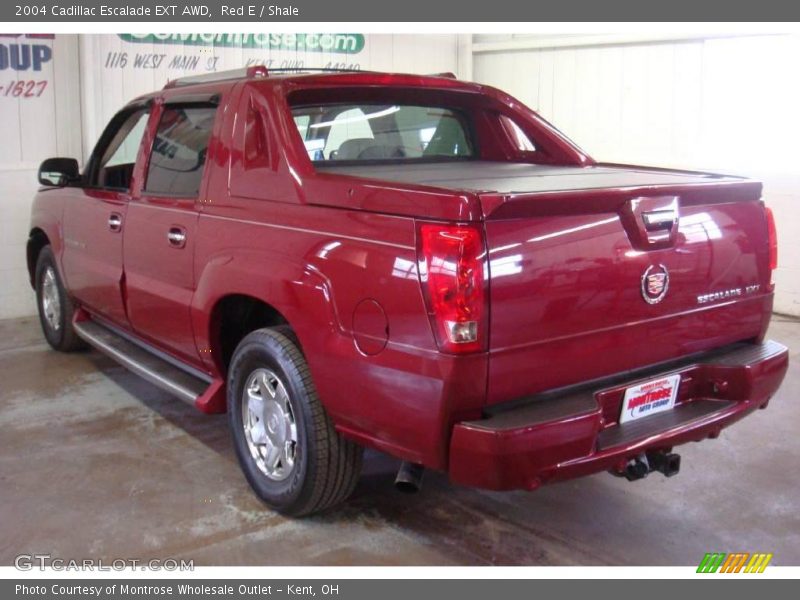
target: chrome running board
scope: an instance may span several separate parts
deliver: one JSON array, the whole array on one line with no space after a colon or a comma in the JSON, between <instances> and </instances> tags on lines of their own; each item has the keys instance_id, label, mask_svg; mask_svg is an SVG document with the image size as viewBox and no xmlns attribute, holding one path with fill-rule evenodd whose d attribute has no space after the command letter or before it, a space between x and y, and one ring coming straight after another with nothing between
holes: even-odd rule
<instances>
[{"instance_id":1,"label":"chrome running board","mask_svg":"<svg viewBox=\"0 0 800 600\"><path fill-rule=\"evenodd\" d=\"M200 396L206 392L211 382L189 372L158 356L155 350L151 351L107 327L93 320L83 320L74 322L76 334L90 345L149 382L181 399L194 405Z\"/></svg>"}]
</instances>

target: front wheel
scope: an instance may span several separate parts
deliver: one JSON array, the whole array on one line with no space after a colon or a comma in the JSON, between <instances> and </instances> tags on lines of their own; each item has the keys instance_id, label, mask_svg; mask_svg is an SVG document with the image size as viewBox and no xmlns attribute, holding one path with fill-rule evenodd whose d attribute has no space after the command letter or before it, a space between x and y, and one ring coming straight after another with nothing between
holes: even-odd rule
<instances>
[{"instance_id":1,"label":"front wheel","mask_svg":"<svg viewBox=\"0 0 800 600\"><path fill-rule=\"evenodd\" d=\"M47 245L41 250L37 262L35 274L36 293L38 310L41 326L45 337L52 348L63 352L69 352L85 348L85 344L77 335L73 327L73 319L75 308L62 283L51 247Z\"/></svg>"},{"instance_id":2,"label":"front wheel","mask_svg":"<svg viewBox=\"0 0 800 600\"><path fill-rule=\"evenodd\" d=\"M291 331L285 327L255 330L243 339L234 353L228 375L227 394L229 419L238 460L251 487L268 506L287 515L300 516L322 511L343 501L352 493L360 475L363 449L338 434L319 400L306 362Z\"/></svg>"}]
</instances>

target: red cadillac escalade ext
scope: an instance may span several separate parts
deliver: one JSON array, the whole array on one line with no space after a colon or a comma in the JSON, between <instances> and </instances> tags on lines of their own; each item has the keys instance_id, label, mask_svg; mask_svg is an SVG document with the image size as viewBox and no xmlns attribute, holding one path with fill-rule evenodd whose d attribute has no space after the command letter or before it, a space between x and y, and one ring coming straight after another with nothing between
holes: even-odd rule
<instances>
[{"instance_id":1,"label":"red cadillac escalade ext","mask_svg":"<svg viewBox=\"0 0 800 600\"><path fill-rule=\"evenodd\" d=\"M358 481L363 447L377 448L403 460L397 480L407 488L417 487L424 467L447 472L453 482L497 490L522 489L605 470L635 480L655 470L670 476L679 470L678 444L719 436L720 430L768 403L787 371L787 349L764 338L771 315L776 248L775 227L757 181L714 174L597 163L521 102L495 89L446 77L369 73L273 73L259 68L183 79L129 103L109 123L81 174L75 159L49 159L41 166L27 255L45 337L56 350L73 351L88 343L207 414L227 411L239 461L250 486L270 507L297 516L317 512L346 499Z\"/></svg>"}]
</instances>

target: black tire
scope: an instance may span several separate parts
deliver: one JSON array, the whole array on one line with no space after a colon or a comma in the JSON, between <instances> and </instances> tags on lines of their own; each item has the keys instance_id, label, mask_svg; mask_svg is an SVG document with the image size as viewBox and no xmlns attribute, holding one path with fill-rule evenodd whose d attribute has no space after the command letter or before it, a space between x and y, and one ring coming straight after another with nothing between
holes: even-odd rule
<instances>
[{"instance_id":1,"label":"black tire","mask_svg":"<svg viewBox=\"0 0 800 600\"><path fill-rule=\"evenodd\" d=\"M229 369L227 385L228 414L237 457L248 482L261 500L271 508L289 516L303 516L322 511L342 502L350 496L360 477L363 451L361 447L338 434L319 399L307 364L300 350L293 332L286 325L271 329L260 329L248 334L236 348ZM259 369L267 369L278 377L286 390L297 431L293 466L284 480L278 481L268 476L258 465L248 445L243 418L245 385Z\"/></svg>"},{"instance_id":2,"label":"black tire","mask_svg":"<svg viewBox=\"0 0 800 600\"><path fill-rule=\"evenodd\" d=\"M87 345L77 335L73 326L75 307L64 287L51 247L47 245L40 251L37 261L35 275L35 280L37 304L40 322L45 338L53 349L63 352L70 352L84 349ZM60 309L56 324L51 324L46 315L44 306L45 282L48 273L52 273L57 294Z\"/></svg>"}]
</instances>

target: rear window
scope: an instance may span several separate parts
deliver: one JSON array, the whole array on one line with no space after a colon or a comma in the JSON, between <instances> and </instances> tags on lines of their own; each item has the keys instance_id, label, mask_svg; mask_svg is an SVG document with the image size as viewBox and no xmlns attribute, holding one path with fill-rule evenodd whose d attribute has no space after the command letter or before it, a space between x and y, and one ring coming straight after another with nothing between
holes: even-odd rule
<instances>
[{"instance_id":1,"label":"rear window","mask_svg":"<svg viewBox=\"0 0 800 600\"><path fill-rule=\"evenodd\" d=\"M316 162L342 161L357 162L459 159L475 157L477 153L466 118L461 112L448 108L425 106L386 104L339 104L333 105L299 106L292 109L293 117L310 159Z\"/></svg>"},{"instance_id":2,"label":"rear window","mask_svg":"<svg viewBox=\"0 0 800 600\"><path fill-rule=\"evenodd\" d=\"M145 188L148 193L193 197L198 195L215 115L217 107L201 106L185 106L164 108L158 127L150 158Z\"/></svg>"}]
</instances>

